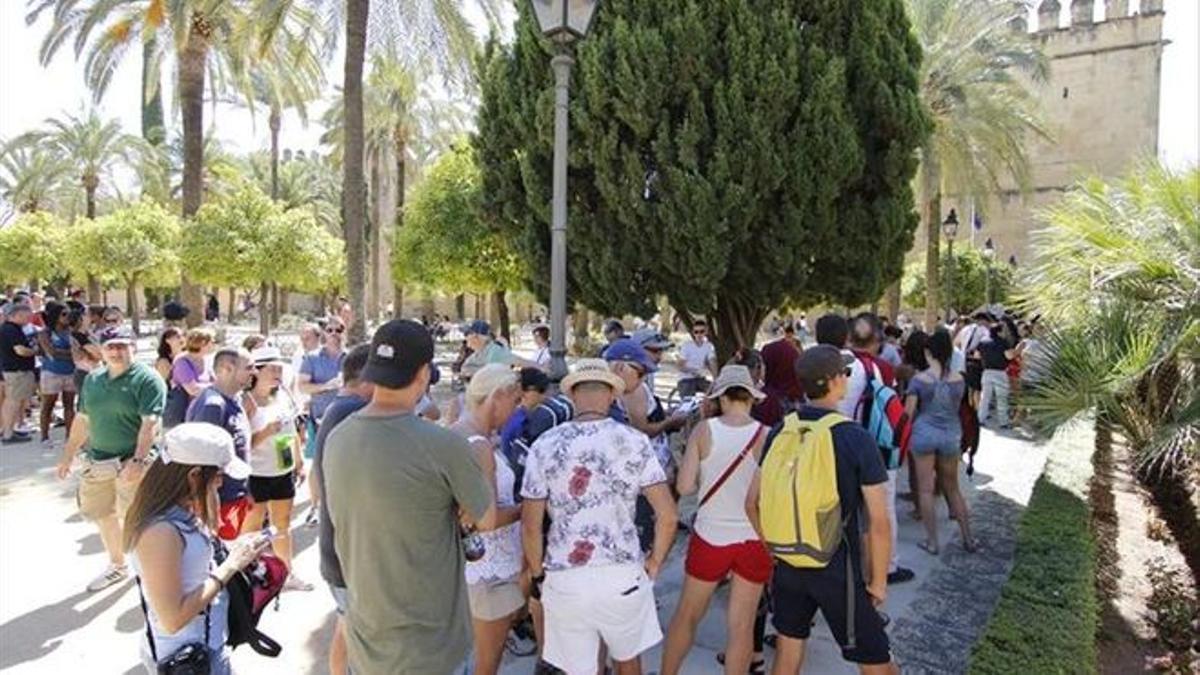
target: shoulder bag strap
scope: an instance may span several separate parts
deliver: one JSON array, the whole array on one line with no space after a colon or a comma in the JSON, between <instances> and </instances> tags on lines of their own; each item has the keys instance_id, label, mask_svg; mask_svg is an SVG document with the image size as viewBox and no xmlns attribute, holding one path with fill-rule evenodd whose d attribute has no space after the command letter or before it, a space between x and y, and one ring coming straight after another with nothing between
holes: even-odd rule
<instances>
[{"instance_id":1,"label":"shoulder bag strap","mask_svg":"<svg viewBox=\"0 0 1200 675\"><path fill-rule=\"evenodd\" d=\"M145 619L145 630L148 643L152 658L157 665L158 659L155 645L155 641L152 632L148 610L148 606L143 591L140 576L135 576L135 580L138 586L140 603Z\"/></svg>"},{"instance_id":2,"label":"shoulder bag strap","mask_svg":"<svg viewBox=\"0 0 1200 675\"><path fill-rule=\"evenodd\" d=\"M763 432L764 426L758 423L757 428L747 444L735 458L731 461L729 465L712 485L699 502L698 508L704 506L716 493L730 477L739 466L755 445Z\"/></svg>"}]
</instances>

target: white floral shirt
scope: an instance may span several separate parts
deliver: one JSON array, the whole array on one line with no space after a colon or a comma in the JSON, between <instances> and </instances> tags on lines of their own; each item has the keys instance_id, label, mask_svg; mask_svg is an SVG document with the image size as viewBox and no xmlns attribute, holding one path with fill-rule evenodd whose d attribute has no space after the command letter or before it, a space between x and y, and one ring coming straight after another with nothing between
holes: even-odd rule
<instances>
[{"instance_id":1,"label":"white floral shirt","mask_svg":"<svg viewBox=\"0 0 1200 675\"><path fill-rule=\"evenodd\" d=\"M584 566L597 566L641 563L643 559L634 522L637 497L643 488L667 481L648 438L638 430L609 419L566 423L544 433L529 449L521 495L527 499L546 499L550 524L544 563L546 570L560 570Z\"/></svg>"}]
</instances>

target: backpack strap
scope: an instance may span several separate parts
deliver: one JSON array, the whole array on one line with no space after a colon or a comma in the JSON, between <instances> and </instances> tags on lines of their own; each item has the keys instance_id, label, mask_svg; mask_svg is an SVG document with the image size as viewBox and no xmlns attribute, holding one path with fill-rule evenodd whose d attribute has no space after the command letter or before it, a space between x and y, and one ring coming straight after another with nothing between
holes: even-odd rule
<instances>
[{"instance_id":1,"label":"backpack strap","mask_svg":"<svg viewBox=\"0 0 1200 675\"><path fill-rule=\"evenodd\" d=\"M746 445L730 463L701 499L698 505L698 509L702 507L711 499L730 477L757 443L762 434L765 427L756 423L757 427Z\"/></svg>"}]
</instances>

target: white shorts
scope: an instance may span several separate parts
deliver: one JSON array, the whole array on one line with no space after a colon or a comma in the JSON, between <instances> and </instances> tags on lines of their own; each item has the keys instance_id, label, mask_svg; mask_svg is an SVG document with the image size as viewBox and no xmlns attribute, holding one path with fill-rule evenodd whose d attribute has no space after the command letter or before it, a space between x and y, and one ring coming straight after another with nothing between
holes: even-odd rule
<instances>
[{"instance_id":1,"label":"white shorts","mask_svg":"<svg viewBox=\"0 0 1200 675\"><path fill-rule=\"evenodd\" d=\"M653 584L641 566L615 566L587 567L560 571L548 571L542 590L546 635L543 659L571 675L593 675L597 670L600 642L604 641L614 661L630 661L661 641L663 637L654 601Z\"/></svg>"}]
</instances>

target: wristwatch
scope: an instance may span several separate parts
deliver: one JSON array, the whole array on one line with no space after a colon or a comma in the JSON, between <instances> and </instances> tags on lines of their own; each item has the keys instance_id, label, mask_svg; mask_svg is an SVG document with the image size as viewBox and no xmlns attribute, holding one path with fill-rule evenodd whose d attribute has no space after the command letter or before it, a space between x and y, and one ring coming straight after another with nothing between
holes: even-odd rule
<instances>
[{"instance_id":1,"label":"wristwatch","mask_svg":"<svg viewBox=\"0 0 1200 675\"><path fill-rule=\"evenodd\" d=\"M535 599L541 599L542 595L542 585L546 577L544 572L540 575L531 577L531 596Z\"/></svg>"}]
</instances>

